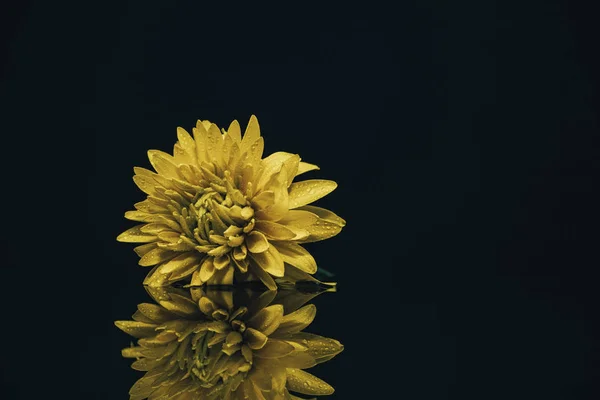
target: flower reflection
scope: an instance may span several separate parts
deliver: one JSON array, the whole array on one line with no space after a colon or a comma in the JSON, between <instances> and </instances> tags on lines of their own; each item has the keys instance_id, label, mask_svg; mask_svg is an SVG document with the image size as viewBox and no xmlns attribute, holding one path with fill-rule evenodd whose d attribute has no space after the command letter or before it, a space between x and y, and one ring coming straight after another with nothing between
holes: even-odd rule
<instances>
[{"instance_id":1,"label":"flower reflection","mask_svg":"<svg viewBox=\"0 0 600 400\"><path fill-rule=\"evenodd\" d=\"M293 393L312 395L328 395L334 391L330 385L304 370L332 358L343 350L343 346L336 340L302 331L315 319L316 307L306 303L321 292L303 292L293 289L259 292L248 289L215 290L208 287L186 289L169 287L153 288L147 287L148 292L157 304L147 303L140 304L131 321L115 321L117 327L138 339L137 345L121 350L125 358L136 358L131 367L147 373L133 385L130 391L130 400L147 399L298 399Z\"/></svg>"}]
</instances>

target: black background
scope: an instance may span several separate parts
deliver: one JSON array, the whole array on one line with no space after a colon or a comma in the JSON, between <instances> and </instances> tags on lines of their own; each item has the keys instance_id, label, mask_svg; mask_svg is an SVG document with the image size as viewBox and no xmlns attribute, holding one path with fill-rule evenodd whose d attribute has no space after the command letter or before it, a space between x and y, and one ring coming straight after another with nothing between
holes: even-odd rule
<instances>
[{"instance_id":1,"label":"black background","mask_svg":"<svg viewBox=\"0 0 600 400\"><path fill-rule=\"evenodd\" d=\"M320 266L335 273L340 291L316 299L319 312L311 331L339 339L347 347L341 355L314 370L337 389L333 398L480 399L598 399L600 327L597 317L599 213L598 66L594 10L576 4L535 1L470 1L450 5L442 1L407 1L388 7L343 4L311 7L297 2L266 6L227 4L217 6L202 2L21 2L3 8L1 82L2 138L2 305L2 399L66 398L123 399L138 375L119 354L130 339L114 327L112 320L129 318L138 302L148 300L140 283L148 270L140 267L130 245L115 242L116 236L131 225L122 215L144 197L131 180L133 166L147 166L146 149L172 150L177 125L191 130L197 119L208 119L224 127L237 118L244 127L252 113L258 115L268 154L283 149L322 167L310 177L337 180L339 188L318 203L344 217L349 223L338 237L308 246Z\"/></svg>"}]
</instances>

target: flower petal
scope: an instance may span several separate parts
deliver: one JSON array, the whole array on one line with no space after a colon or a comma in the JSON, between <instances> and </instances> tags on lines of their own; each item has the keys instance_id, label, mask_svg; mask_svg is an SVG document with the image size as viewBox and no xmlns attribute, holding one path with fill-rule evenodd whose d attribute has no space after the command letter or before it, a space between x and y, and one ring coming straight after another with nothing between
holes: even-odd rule
<instances>
[{"instance_id":1,"label":"flower petal","mask_svg":"<svg viewBox=\"0 0 600 400\"><path fill-rule=\"evenodd\" d=\"M251 201L252 206L256 212L267 208L271 206L275 203L275 196L274 192L270 191L263 191L254 197Z\"/></svg>"},{"instance_id":2,"label":"flower petal","mask_svg":"<svg viewBox=\"0 0 600 400\"><path fill-rule=\"evenodd\" d=\"M261 349L254 352L254 356L260 358L273 359L280 358L292 353L295 349L294 346L281 340L273 339L269 339L266 343Z\"/></svg>"},{"instance_id":3,"label":"flower petal","mask_svg":"<svg viewBox=\"0 0 600 400\"><path fill-rule=\"evenodd\" d=\"M230 265L230 259L228 254L227 254L214 258L214 265L217 270L221 270L226 267Z\"/></svg>"},{"instance_id":4,"label":"flower petal","mask_svg":"<svg viewBox=\"0 0 600 400\"><path fill-rule=\"evenodd\" d=\"M233 120L230 124L228 129L227 130L227 134L231 137L234 142L235 143L240 144L241 142L241 128L239 123L237 120Z\"/></svg>"},{"instance_id":5,"label":"flower petal","mask_svg":"<svg viewBox=\"0 0 600 400\"><path fill-rule=\"evenodd\" d=\"M320 168L316 165L300 161L298 168L298 169L295 176L298 176L309 171L315 170L319 170Z\"/></svg>"},{"instance_id":6,"label":"flower petal","mask_svg":"<svg viewBox=\"0 0 600 400\"><path fill-rule=\"evenodd\" d=\"M200 271L199 276L202 282L207 282L213 275L215 271L215 269L212 256L205 259L200 268Z\"/></svg>"},{"instance_id":7,"label":"flower petal","mask_svg":"<svg viewBox=\"0 0 600 400\"><path fill-rule=\"evenodd\" d=\"M314 274L317 270L317 265L315 260L309 252L301 246L292 242L272 242L277 248L283 260L283 261L296 267L301 270L310 274Z\"/></svg>"},{"instance_id":8,"label":"flower petal","mask_svg":"<svg viewBox=\"0 0 600 400\"><path fill-rule=\"evenodd\" d=\"M251 327L259 331L268 336L275 332L279 326L282 320L283 316L283 306L278 304L266 307L261 310L253 316L246 322L247 326Z\"/></svg>"},{"instance_id":9,"label":"flower petal","mask_svg":"<svg viewBox=\"0 0 600 400\"><path fill-rule=\"evenodd\" d=\"M294 232L285 226L276 222L260 220L256 221L254 229L264 233L267 238L273 240L289 240L293 239L296 235Z\"/></svg>"},{"instance_id":10,"label":"flower petal","mask_svg":"<svg viewBox=\"0 0 600 400\"><path fill-rule=\"evenodd\" d=\"M168 250L158 247L157 247L144 254L138 262L140 266L152 266L169 260L173 258L178 253Z\"/></svg>"},{"instance_id":11,"label":"flower petal","mask_svg":"<svg viewBox=\"0 0 600 400\"><path fill-rule=\"evenodd\" d=\"M117 241L123 242L136 243L142 243L153 242L158 238L154 235L147 234L142 232L141 228L146 225L142 224L133 227L120 234L117 238Z\"/></svg>"},{"instance_id":12,"label":"flower petal","mask_svg":"<svg viewBox=\"0 0 600 400\"><path fill-rule=\"evenodd\" d=\"M164 308L158 305L150 303L140 303L137 308L140 312L146 317L153 321L159 323L163 323L169 320L171 320L176 316Z\"/></svg>"},{"instance_id":13,"label":"flower petal","mask_svg":"<svg viewBox=\"0 0 600 400\"><path fill-rule=\"evenodd\" d=\"M234 268L230 265L225 268L220 270L216 270L212 277L208 280L207 284L212 285L232 285L234 277Z\"/></svg>"},{"instance_id":14,"label":"flower petal","mask_svg":"<svg viewBox=\"0 0 600 400\"><path fill-rule=\"evenodd\" d=\"M304 228L313 224L318 221L318 216L314 213L303 210L295 209L293 210L289 210L285 217L278 221L281 224L287 226L294 226L300 228Z\"/></svg>"},{"instance_id":15,"label":"flower petal","mask_svg":"<svg viewBox=\"0 0 600 400\"><path fill-rule=\"evenodd\" d=\"M336 224L342 227L346 226L346 221L331 211L327 209L315 206L310 205L306 205L299 208L299 210L302 210L310 212L318 216L319 218L328 222Z\"/></svg>"},{"instance_id":16,"label":"flower petal","mask_svg":"<svg viewBox=\"0 0 600 400\"><path fill-rule=\"evenodd\" d=\"M134 250L139 257L142 257L149 252L157 247L157 246L156 242L140 245L134 248Z\"/></svg>"},{"instance_id":17,"label":"flower petal","mask_svg":"<svg viewBox=\"0 0 600 400\"><path fill-rule=\"evenodd\" d=\"M240 148L242 153L246 152L250 147L260 136L260 129L258 121L255 115L251 115L242 140Z\"/></svg>"},{"instance_id":18,"label":"flower petal","mask_svg":"<svg viewBox=\"0 0 600 400\"><path fill-rule=\"evenodd\" d=\"M338 341L334 339L328 338L313 334L304 332L299 332L284 336L286 341L293 341L306 347L307 349L307 353L313 356L318 364L319 363L329 360L344 350L344 346Z\"/></svg>"},{"instance_id":19,"label":"flower petal","mask_svg":"<svg viewBox=\"0 0 600 400\"><path fill-rule=\"evenodd\" d=\"M283 260L281 256L277 250L274 246L270 246L266 252L260 253L250 253L250 255L259 267L271 275L277 277L284 277L285 268Z\"/></svg>"},{"instance_id":20,"label":"flower petal","mask_svg":"<svg viewBox=\"0 0 600 400\"><path fill-rule=\"evenodd\" d=\"M140 190L149 195L157 195L156 186L160 186L152 177L143 175L134 175L133 180Z\"/></svg>"},{"instance_id":21,"label":"flower petal","mask_svg":"<svg viewBox=\"0 0 600 400\"><path fill-rule=\"evenodd\" d=\"M256 230L249 232L245 239L246 245L249 251L253 253L261 253L266 251L269 247L269 243L267 239L264 234Z\"/></svg>"},{"instance_id":22,"label":"flower petal","mask_svg":"<svg viewBox=\"0 0 600 400\"><path fill-rule=\"evenodd\" d=\"M309 304L292 313L288 314L283 317L279 326L276 332L277 335L280 335L294 333L301 331L311 324L314 319L316 315L316 306L312 304Z\"/></svg>"},{"instance_id":23,"label":"flower petal","mask_svg":"<svg viewBox=\"0 0 600 400\"><path fill-rule=\"evenodd\" d=\"M120 329L126 333L134 337L139 338L148 337L156 334L155 328L158 326L155 324L151 324L142 322L132 321L115 321L115 325Z\"/></svg>"},{"instance_id":24,"label":"flower petal","mask_svg":"<svg viewBox=\"0 0 600 400\"><path fill-rule=\"evenodd\" d=\"M288 355L278 359L282 366L286 368L292 368L305 369L313 367L317 364L314 357L306 352L295 352Z\"/></svg>"},{"instance_id":25,"label":"flower petal","mask_svg":"<svg viewBox=\"0 0 600 400\"><path fill-rule=\"evenodd\" d=\"M206 152L208 145L208 134L206 129L200 120L198 120L196 126L192 131L196 145L196 152L197 156L198 164L208 161L208 158Z\"/></svg>"},{"instance_id":26,"label":"flower petal","mask_svg":"<svg viewBox=\"0 0 600 400\"><path fill-rule=\"evenodd\" d=\"M221 133L219 129L215 124L211 124L207 130L207 155L210 161L216 160L219 165L222 165L222 154L223 138Z\"/></svg>"},{"instance_id":27,"label":"flower petal","mask_svg":"<svg viewBox=\"0 0 600 400\"><path fill-rule=\"evenodd\" d=\"M339 224L333 223L323 219L319 219L316 223L308 227L303 228L309 232L309 236L307 238L299 239L299 242L304 243L314 242L324 240L335 236L341 232L342 228Z\"/></svg>"},{"instance_id":28,"label":"flower petal","mask_svg":"<svg viewBox=\"0 0 600 400\"><path fill-rule=\"evenodd\" d=\"M181 148L185 154L184 159L190 163L197 164L196 144L194 140L190 135L184 128L178 127L177 129L178 143Z\"/></svg>"},{"instance_id":29,"label":"flower petal","mask_svg":"<svg viewBox=\"0 0 600 400\"><path fill-rule=\"evenodd\" d=\"M295 182L290 186L289 195L289 208L292 209L311 203L323 197L333 191L337 186L336 182L329 180L305 180L307 181Z\"/></svg>"},{"instance_id":30,"label":"flower petal","mask_svg":"<svg viewBox=\"0 0 600 400\"><path fill-rule=\"evenodd\" d=\"M245 342L251 349L256 350L260 349L265 346L268 340L268 337L262 333L252 328L247 328L244 334L244 338Z\"/></svg>"},{"instance_id":31,"label":"flower petal","mask_svg":"<svg viewBox=\"0 0 600 400\"><path fill-rule=\"evenodd\" d=\"M159 221L161 216L140 211L136 210L134 211L127 211L124 215L126 219L134 221L150 223L151 222L157 222Z\"/></svg>"},{"instance_id":32,"label":"flower petal","mask_svg":"<svg viewBox=\"0 0 600 400\"><path fill-rule=\"evenodd\" d=\"M267 288L272 291L277 289L277 285L271 276L262 268L254 263L249 263L249 272L258 277Z\"/></svg>"},{"instance_id":33,"label":"flower petal","mask_svg":"<svg viewBox=\"0 0 600 400\"><path fill-rule=\"evenodd\" d=\"M148 150L148 157L150 162L156 171L161 175L167 178L180 178L176 164L172 156L164 152L157 150Z\"/></svg>"},{"instance_id":34,"label":"flower petal","mask_svg":"<svg viewBox=\"0 0 600 400\"><path fill-rule=\"evenodd\" d=\"M236 345L242 342L243 339L241 334L239 332L231 331L226 337L226 344L230 346Z\"/></svg>"},{"instance_id":35,"label":"flower petal","mask_svg":"<svg viewBox=\"0 0 600 400\"><path fill-rule=\"evenodd\" d=\"M285 169L287 174L288 180L284 186L288 187L296 173L300 159L300 157L296 154L284 152L276 152L263 159L262 162L264 168L258 182L256 187L258 190L262 190L268 182L272 179L274 175L280 173L281 169Z\"/></svg>"},{"instance_id":36,"label":"flower petal","mask_svg":"<svg viewBox=\"0 0 600 400\"><path fill-rule=\"evenodd\" d=\"M154 391L153 383L155 382L157 378L156 374L152 375L151 372L147 372L143 377L136 381L129 391L129 395L131 396L131 399L144 399L149 397Z\"/></svg>"},{"instance_id":37,"label":"flower petal","mask_svg":"<svg viewBox=\"0 0 600 400\"><path fill-rule=\"evenodd\" d=\"M181 270L193 265L198 265L202 256L196 252L187 252L176 257L171 260L162 266L161 271L163 273L174 273Z\"/></svg>"},{"instance_id":38,"label":"flower petal","mask_svg":"<svg viewBox=\"0 0 600 400\"><path fill-rule=\"evenodd\" d=\"M274 193L273 204L257 211L256 214L257 219L264 220L277 221L285 217L289 210L289 196L287 186L287 173L285 169L282 169L279 173L273 176L265 186L265 191L271 191Z\"/></svg>"},{"instance_id":39,"label":"flower petal","mask_svg":"<svg viewBox=\"0 0 600 400\"><path fill-rule=\"evenodd\" d=\"M334 392L334 388L332 387L324 381L309 373L300 369L292 368L287 368L287 386L289 390L299 393L309 395L330 395Z\"/></svg>"}]
</instances>

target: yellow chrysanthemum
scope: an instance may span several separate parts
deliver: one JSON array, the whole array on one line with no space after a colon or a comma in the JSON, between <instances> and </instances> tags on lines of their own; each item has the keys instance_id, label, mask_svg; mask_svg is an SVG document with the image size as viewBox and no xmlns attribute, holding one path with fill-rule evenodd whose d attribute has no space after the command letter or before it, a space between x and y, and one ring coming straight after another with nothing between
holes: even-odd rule
<instances>
[{"instance_id":1,"label":"yellow chrysanthemum","mask_svg":"<svg viewBox=\"0 0 600 400\"><path fill-rule=\"evenodd\" d=\"M125 218L142 223L117 236L120 242L145 243L135 248L142 266L155 266L146 279L145 284L155 286L165 285L191 276L193 284L232 284L236 275L241 279L251 276L261 280L270 290L276 287L273 277L283 277L290 265L312 275L317 269L315 260L300 244L329 238L339 233L346 222L330 211L309 204L333 191L337 186L335 182L327 180L307 180L293 183L294 177L319 167L301 161L298 155L279 151L263 159L263 142L256 117L252 116L242 139L239 123L233 120L227 131L221 132L216 125L207 121L198 121L191 137L183 128L177 128L178 140L174 147L173 156L157 150L149 150L148 155L155 172L136 166L134 180L138 187L148 195L148 199L135 205L136 211L126 212Z\"/></svg>"},{"instance_id":2,"label":"yellow chrysanthemum","mask_svg":"<svg viewBox=\"0 0 600 400\"><path fill-rule=\"evenodd\" d=\"M138 339L137 345L122 350L123 357L138 359L131 365L134 369L147 372L130 390L130 400L153 399L177 400L192 399L297 399L291 392L313 395L325 395L333 393L333 387L304 370L332 358L344 349L338 341L301 331L311 323L317 313L314 305L299 306L289 293L279 304L275 292L266 292L244 306L234 306L231 292L224 292L212 298L201 292L193 296L171 289L161 295L160 305L145 303L139 305L132 321L117 321L116 325L122 330Z\"/></svg>"}]
</instances>

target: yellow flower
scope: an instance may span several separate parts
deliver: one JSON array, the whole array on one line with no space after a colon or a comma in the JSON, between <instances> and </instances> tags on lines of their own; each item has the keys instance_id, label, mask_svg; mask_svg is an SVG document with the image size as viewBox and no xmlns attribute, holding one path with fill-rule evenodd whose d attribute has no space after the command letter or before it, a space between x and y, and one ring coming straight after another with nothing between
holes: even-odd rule
<instances>
[{"instance_id":1,"label":"yellow flower","mask_svg":"<svg viewBox=\"0 0 600 400\"><path fill-rule=\"evenodd\" d=\"M263 142L256 117L252 116L242 138L239 123L234 120L226 131L207 121L198 121L192 136L182 128L177 128L178 140L174 147L173 156L158 150L148 151L149 160L157 173L136 166L134 181L148 196L146 200L135 204L136 210L127 212L125 218L142 223L117 236L121 242L146 243L135 248L142 266L155 266L143 283L153 286L166 285L189 277L193 284L231 284L234 280L259 279L270 289L277 288L273 278L284 277L288 268L295 268L312 275L317 269L315 259L299 244L327 239L339 233L345 224L344 220L332 212L309 204L328 194L336 188L336 183L328 180L307 180L293 183L294 177L319 167L300 161L299 155L283 152L276 152L263 159Z\"/></svg>"},{"instance_id":2,"label":"yellow flower","mask_svg":"<svg viewBox=\"0 0 600 400\"><path fill-rule=\"evenodd\" d=\"M139 305L132 321L115 321L120 329L137 338L137 345L122 350L123 357L136 358L131 368L147 372L130 389L130 400L153 399L296 399L289 391L311 395L325 395L333 393L333 387L304 370L332 358L344 349L338 341L301 331L311 323L317 313L314 305L303 305L288 294L279 300L275 291L265 292L242 305L234 305L232 291L219 291L208 294L198 289L191 297L188 292L171 288L153 295L160 305L145 303Z\"/></svg>"}]
</instances>

